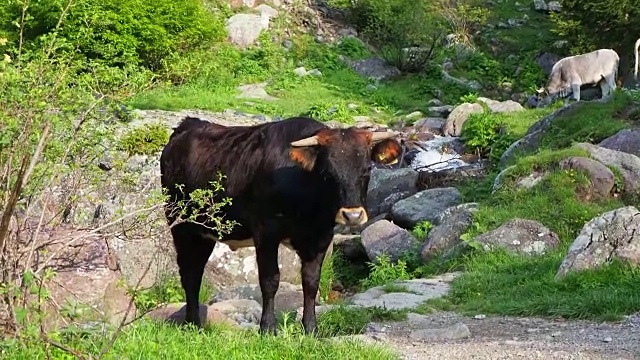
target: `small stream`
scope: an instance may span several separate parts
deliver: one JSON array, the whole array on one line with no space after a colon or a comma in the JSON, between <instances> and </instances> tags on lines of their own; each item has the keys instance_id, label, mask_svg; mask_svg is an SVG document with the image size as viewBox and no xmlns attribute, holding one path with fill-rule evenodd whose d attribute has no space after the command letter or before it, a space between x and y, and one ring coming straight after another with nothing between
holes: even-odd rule
<instances>
[{"instance_id":1,"label":"small stream","mask_svg":"<svg viewBox=\"0 0 640 360\"><path fill-rule=\"evenodd\" d=\"M447 151L443 153L442 149L445 145L450 144L458 138L447 136L436 136L433 140L416 143L421 148L412 160L410 166L412 168L418 171L436 172L437 171L447 170L470 166L471 164L466 162L460 158L460 154L456 153L453 146L449 146Z\"/></svg>"}]
</instances>

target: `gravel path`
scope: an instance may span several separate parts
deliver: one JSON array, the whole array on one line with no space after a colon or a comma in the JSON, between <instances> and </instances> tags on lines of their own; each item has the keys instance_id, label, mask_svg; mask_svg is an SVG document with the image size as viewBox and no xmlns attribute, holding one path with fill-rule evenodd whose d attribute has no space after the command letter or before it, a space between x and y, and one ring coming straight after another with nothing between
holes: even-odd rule
<instances>
[{"instance_id":1,"label":"gravel path","mask_svg":"<svg viewBox=\"0 0 640 360\"><path fill-rule=\"evenodd\" d=\"M402 359L568 359L640 359L640 322L636 316L617 323L599 323L584 321L569 321L534 318L494 317L467 317L447 312L439 312L426 316L412 316L407 322L371 324L367 332L367 337L395 349L402 355ZM416 335L424 326L434 328L454 328L459 330L450 332L448 338L430 339L421 339ZM465 335L459 331L461 324L465 325L468 330Z\"/></svg>"}]
</instances>

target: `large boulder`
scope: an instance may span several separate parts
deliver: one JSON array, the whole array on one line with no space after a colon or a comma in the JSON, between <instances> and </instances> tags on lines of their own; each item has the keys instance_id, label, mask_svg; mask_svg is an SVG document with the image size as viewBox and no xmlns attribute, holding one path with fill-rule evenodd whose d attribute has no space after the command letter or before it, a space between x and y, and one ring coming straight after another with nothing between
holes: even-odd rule
<instances>
[{"instance_id":1,"label":"large boulder","mask_svg":"<svg viewBox=\"0 0 640 360\"><path fill-rule=\"evenodd\" d=\"M482 106L477 103L463 103L454 108L448 116L445 124L442 130L443 135L448 136L460 136L462 129L463 125L473 113L481 113L484 111Z\"/></svg>"},{"instance_id":2,"label":"large boulder","mask_svg":"<svg viewBox=\"0 0 640 360\"><path fill-rule=\"evenodd\" d=\"M373 169L371 172L366 201L367 211L371 219L379 214L389 212L391 208L396 202L416 193L417 189L418 172L410 168L404 168L400 169Z\"/></svg>"},{"instance_id":3,"label":"large boulder","mask_svg":"<svg viewBox=\"0 0 640 360\"><path fill-rule=\"evenodd\" d=\"M640 157L640 130L636 129L623 129L617 133L601 141L598 145L604 148L610 149L635 155Z\"/></svg>"},{"instance_id":4,"label":"large boulder","mask_svg":"<svg viewBox=\"0 0 640 360\"><path fill-rule=\"evenodd\" d=\"M615 178L613 172L607 167L601 163L592 159L584 157L570 157L560 161L560 167L563 169L570 169L584 171L586 172L590 182L590 186L586 189L584 189L582 196L583 200L598 199L603 199L608 197L613 189L615 182Z\"/></svg>"},{"instance_id":5,"label":"large boulder","mask_svg":"<svg viewBox=\"0 0 640 360\"><path fill-rule=\"evenodd\" d=\"M413 195L405 199L399 201L392 206L391 213L394 222L405 228L412 228L419 223L426 220L437 226L438 224L439 215L449 207L460 204L462 200L462 194L455 188L449 186L444 188L439 188L424 190Z\"/></svg>"},{"instance_id":6,"label":"large boulder","mask_svg":"<svg viewBox=\"0 0 640 360\"><path fill-rule=\"evenodd\" d=\"M473 214L478 208L478 203L467 203L447 208L438 218L439 225L430 230L426 239L421 249L421 256L424 261L429 261L437 254L446 252L453 249L462 243L461 236L467 231L468 227L472 224L474 219Z\"/></svg>"},{"instance_id":7,"label":"large boulder","mask_svg":"<svg viewBox=\"0 0 640 360\"><path fill-rule=\"evenodd\" d=\"M209 259L205 272L209 279L218 287L223 287L236 286L246 284L257 284L259 281L255 248L243 248L233 251L226 245L222 243L217 243ZM280 269L280 281L296 284L301 284L301 263L295 251L281 245L278 251L278 262Z\"/></svg>"},{"instance_id":8,"label":"large boulder","mask_svg":"<svg viewBox=\"0 0 640 360\"><path fill-rule=\"evenodd\" d=\"M481 244L485 250L491 250L499 248L515 253L530 255L539 255L544 254L550 249L556 248L559 244L559 236L545 226L536 221L525 219L514 218L503 223L500 227L476 237L475 241Z\"/></svg>"},{"instance_id":9,"label":"large boulder","mask_svg":"<svg viewBox=\"0 0 640 360\"><path fill-rule=\"evenodd\" d=\"M617 259L635 265L640 264L640 212L634 206L627 206L606 212L586 223L570 247L555 277L560 278L573 271L578 271L586 269L593 269Z\"/></svg>"},{"instance_id":10,"label":"large boulder","mask_svg":"<svg viewBox=\"0 0 640 360\"><path fill-rule=\"evenodd\" d=\"M259 14L235 14L228 19L226 26L228 34L228 41L242 48L252 45L258 38L262 31L269 29L270 17L269 13L264 11Z\"/></svg>"},{"instance_id":11,"label":"large boulder","mask_svg":"<svg viewBox=\"0 0 640 360\"><path fill-rule=\"evenodd\" d=\"M393 263L398 260L404 252L412 249L416 240L408 231L386 220L380 220L363 230L361 234L361 242L370 260L375 262L380 255L387 254Z\"/></svg>"},{"instance_id":12,"label":"large boulder","mask_svg":"<svg viewBox=\"0 0 640 360\"><path fill-rule=\"evenodd\" d=\"M624 152L609 149L588 143L579 143L577 146L587 151L592 158L603 164L617 169L622 175L624 183L624 192L631 193L638 193L640 190L640 158L634 155Z\"/></svg>"}]
</instances>

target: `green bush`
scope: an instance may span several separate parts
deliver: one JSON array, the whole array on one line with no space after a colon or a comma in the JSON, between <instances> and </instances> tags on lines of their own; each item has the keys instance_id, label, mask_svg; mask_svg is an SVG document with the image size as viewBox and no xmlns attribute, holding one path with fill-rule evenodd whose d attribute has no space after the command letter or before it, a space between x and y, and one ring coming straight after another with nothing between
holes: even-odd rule
<instances>
[{"instance_id":1,"label":"green bush","mask_svg":"<svg viewBox=\"0 0 640 360\"><path fill-rule=\"evenodd\" d=\"M207 11L200 0L173 1L169 0L148 1L140 0L75 0L72 6L68 6L68 0L30 0L24 30L24 46L28 48L38 48L55 31L61 13L66 12L65 21L56 34L59 41L65 40L68 50L78 49L87 60L97 60L107 65L122 68L126 66L143 66L153 70L161 68L165 59L174 54L180 54L192 49L205 47L217 41L223 40L226 34L222 19ZM18 46L19 36L16 30L15 22L20 20L22 12L22 1L10 0L0 10L0 34L8 38L14 49Z\"/></svg>"},{"instance_id":2,"label":"green bush","mask_svg":"<svg viewBox=\"0 0 640 360\"><path fill-rule=\"evenodd\" d=\"M130 155L140 154L141 155L152 155L162 150L162 149L168 141L170 134L168 129L162 124L157 123L155 124L148 124L129 130L121 139L119 145L119 149L126 152Z\"/></svg>"},{"instance_id":3,"label":"green bush","mask_svg":"<svg viewBox=\"0 0 640 360\"><path fill-rule=\"evenodd\" d=\"M410 0L362 0L355 3L334 2L330 5L338 7L347 7L352 15L352 21L359 32L370 42L379 49L386 60L405 71L420 71L439 54L441 47L440 41L445 34L445 22L437 10L438 1L434 0L417 2ZM406 52L407 48L420 49L416 51Z\"/></svg>"},{"instance_id":4,"label":"green bush","mask_svg":"<svg viewBox=\"0 0 640 360\"><path fill-rule=\"evenodd\" d=\"M552 14L551 18L555 26L553 32L569 40L570 52L575 54L594 50L598 48L614 48L622 55L632 53L633 45L638 36L628 36L634 34L640 26L640 8L636 0L564 0L562 3L563 11L556 14Z\"/></svg>"},{"instance_id":5,"label":"green bush","mask_svg":"<svg viewBox=\"0 0 640 360\"><path fill-rule=\"evenodd\" d=\"M501 133L503 125L501 119L488 111L486 110L482 113L471 114L468 119L463 125L461 133L461 139L467 148L475 152L479 152L481 154L485 154L490 151L491 147L497 140Z\"/></svg>"}]
</instances>

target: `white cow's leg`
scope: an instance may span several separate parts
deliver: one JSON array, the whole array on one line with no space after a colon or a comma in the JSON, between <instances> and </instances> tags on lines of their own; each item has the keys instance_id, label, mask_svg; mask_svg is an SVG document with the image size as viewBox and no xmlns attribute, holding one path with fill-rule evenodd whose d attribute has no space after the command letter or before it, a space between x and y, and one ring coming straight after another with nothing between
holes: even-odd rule
<instances>
[{"instance_id":1,"label":"white cow's leg","mask_svg":"<svg viewBox=\"0 0 640 360\"><path fill-rule=\"evenodd\" d=\"M606 99L610 97L611 91L611 89L608 83L608 81L604 80L599 83L601 89L602 95L602 99Z\"/></svg>"},{"instance_id":2,"label":"white cow's leg","mask_svg":"<svg viewBox=\"0 0 640 360\"><path fill-rule=\"evenodd\" d=\"M571 86L571 88L573 93L573 97L578 103L580 100L580 85L576 83L572 83Z\"/></svg>"}]
</instances>

